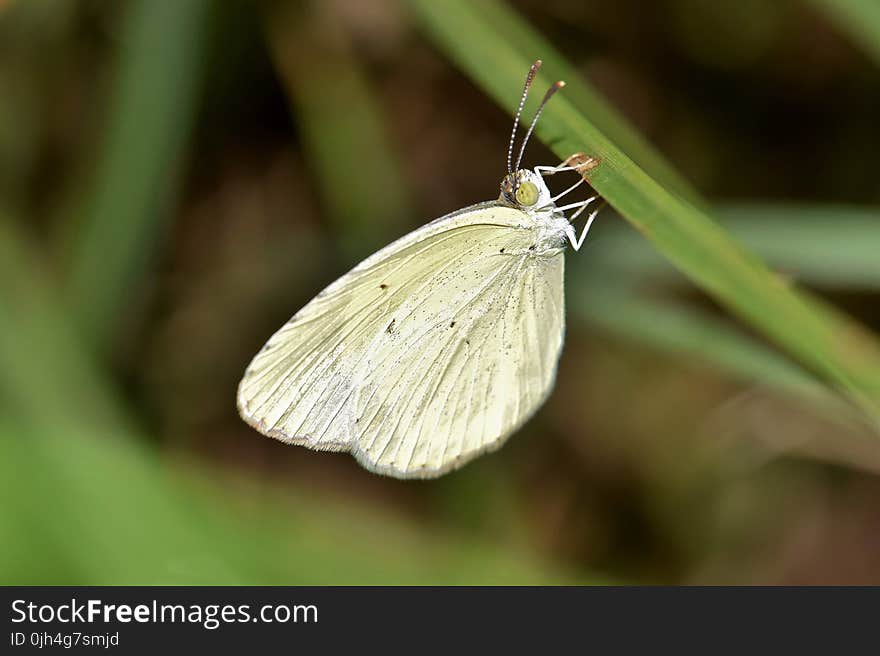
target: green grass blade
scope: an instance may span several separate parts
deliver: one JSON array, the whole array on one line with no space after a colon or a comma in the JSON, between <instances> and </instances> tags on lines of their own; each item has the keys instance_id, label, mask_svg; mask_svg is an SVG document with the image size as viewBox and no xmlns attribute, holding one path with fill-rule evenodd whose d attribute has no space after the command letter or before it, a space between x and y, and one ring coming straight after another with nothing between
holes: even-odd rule
<instances>
[{"instance_id":1,"label":"green grass blade","mask_svg":"<svg viewBox=\"0 0 880 656\"><path fill-rule=\"evenodd\" d=\"M854 40L876 63L880 64L880 3L875 0L811 0L812 4L825 14L845 32L851 35Z\"/></svg>"},{"instance_id":2,"label":"green grass blade","mask_svg":"<svg viewBox=\"0 0 880 656\"><path fill-rule=\"evenodd\" d=\"M717 206L716 212L724 228L783 275L813 286L868 290L880 288L880 209L843 206L737 203ZM681 275L632 232L621 228L603 230L600 236L602 247L591 250L591 258L611 270L655 282L667 280L674 282L683 281Z\"/></svg>"},{"instance_id":3,"label":"green grass blade","mask_svg":"<svg viewBox=\"0 0 880 656\"><path fill-rule=\"evenodd\" d=\"M636 165L626 153L593 124L561 93L549 104L536 133L561 159L578 151L601 157L602 164L592 172L591 181L598 192L652 243L654 247L688 277L743 320L758 329L795 358L845 392L880 423L880 348L874 336L854 321L815 298L797 290L745 250L705 213L665 188ZM486 21L471 3L455 0L440 2L412 0L414 11L441 49L501 105L512 111L516 106L523 75L530 65L532 53L524 53L520 45L498 29L500 23ZM538 89L553 81L539 76Z\"/></svg>"},{"instance_id":4,"label":"green grass blade","mask_svg":"<svg viewBox=\"0 0 880 656\"><path fill-rule=\"evenodd\" d=\"M130 7L122 30L120 58L113 82L107 129L90 189L71 226L61 227L66 273L66 297L86 340L98 350L110 342L119 317L125 314L125 301L147 264L163 229L160 218L174 194L187 135L194 119L210 0L188 0L184 2L153 2L141 0Z\"/></svg>"},{"instance_id":5,"label":"green grass blade","mask_svg":"<svg viewBox=\"0 0 880 656\"><path fill-rule=\"evenodd\" d=\"M721 206L718 211L725 227L763 258L784 274L818 285L868 289L880 287L880 208L864 208L845 206L757 204L738 203Z\"/></svg>"}]
</instances>

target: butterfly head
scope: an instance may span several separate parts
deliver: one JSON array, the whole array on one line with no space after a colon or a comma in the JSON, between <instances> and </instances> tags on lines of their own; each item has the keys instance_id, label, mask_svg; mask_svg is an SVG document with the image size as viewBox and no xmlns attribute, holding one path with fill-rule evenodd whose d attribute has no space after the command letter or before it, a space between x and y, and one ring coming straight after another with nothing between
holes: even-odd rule
<instances>
[{"instance_id":1,"label":"butterfly head","mask_svg":"<svg viewBox=\"0 0 880 656\"><path fill-rule=\"evenodd\" d=\"M551 204L551 195L542 177L536 173L523 168L505 176L501 183L501 196L500 200L525 211L536 210L540 208L545 208Z\"/></svg>"}]
</instances>

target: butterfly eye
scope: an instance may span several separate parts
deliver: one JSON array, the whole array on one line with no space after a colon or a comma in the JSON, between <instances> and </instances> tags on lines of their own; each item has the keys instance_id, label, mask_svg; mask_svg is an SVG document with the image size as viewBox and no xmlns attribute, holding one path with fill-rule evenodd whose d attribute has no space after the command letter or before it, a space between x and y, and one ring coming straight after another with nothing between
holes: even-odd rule
<instances>
[{"instance_id":1,"label":"butterfly eye","mask_svg":"<svg viewBox=\"0 0 880 656\"><path fill-rule=\"evenodd\" d=\"M539 195L536 185L531 182L526 181L521 183L516 190L515 196L518 203L523 206L532 206L537 202Z\"/></svg>"}]
</instances>

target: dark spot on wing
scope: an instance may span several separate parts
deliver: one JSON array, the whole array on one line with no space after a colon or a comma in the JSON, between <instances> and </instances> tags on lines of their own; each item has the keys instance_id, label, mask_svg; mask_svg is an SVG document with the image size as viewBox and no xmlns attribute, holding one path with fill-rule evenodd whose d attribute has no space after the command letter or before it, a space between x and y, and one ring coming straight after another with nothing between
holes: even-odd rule
<instances>
[{"instance_id":1,"label":"dark spot on wing","mask_svg":"<svg viewBox=\"0 0 880 656\"><path fill-rule=\"evenodd\" d=\"M536 247L535 245L531 245L528 250L533 251L537 248Z\"/></svg>"},{"instance_id":2,"label":"dark spot on wing","mask_svg":"<svg viewBox=\"0 0 880 656\"><path fill-rule=\"evenodd\" d=\"M505 252L505 248L501 248L499 252L499 253L503 253Z\"/></svg>"},{"instance_id":3,"label":"dark spot on wing","mask_svg":"<svg viewBox=\"0 0 880 656\"><path fill-rule=\"evenodd\" d=\"M388 286L387 284L383 283L379 285L379 288L383 290L387 288Z\"/></svg>"},{"instance_id":4,"label":"dark spot on wing","mask_svg":"<svg viewBox=\"0 0 880 656\"><path fill-rule=\"evenodd\" d=\"M456 324L456 322L455 321L451 321L450 326L450 328L455 326Z\"/></svg>"}]
</instances>

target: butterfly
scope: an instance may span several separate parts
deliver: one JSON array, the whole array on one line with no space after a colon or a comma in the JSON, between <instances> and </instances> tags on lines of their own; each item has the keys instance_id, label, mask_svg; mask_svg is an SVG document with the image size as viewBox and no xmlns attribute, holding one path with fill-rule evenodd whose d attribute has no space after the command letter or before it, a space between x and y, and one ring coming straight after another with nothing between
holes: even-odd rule
<instances>
[{"instance_id":1,"label":"butterfly","mask_svg":"<svg viewBox=\"0 0 880 656\"><path fill-rule=\"evenodd\" d=\"M513 152L518 125L530 87L541 63L539 59L529 70L514 122L499 199L458 210L424 225L378 251L323 290L275 333L251 361L238 387L237 406L244 421L268 437L318 450L350 452L365 469L399 478L429 478L439 476L499 446L537 411L552 390L564 337L563 253L567 245L579 250L599 209L593 209L579 236L571 224L598 196L559 206L556 202L586 181L583 173L599 164L597 159L577 154L556 166L538 166L532 171L519 168L526 144L549 98L565 84L557 81L546 93L525 136L514 165ZM543 176L563 171L578 171L580 180L558 195L551 195Z\"/></svg>"}]
</instances>

